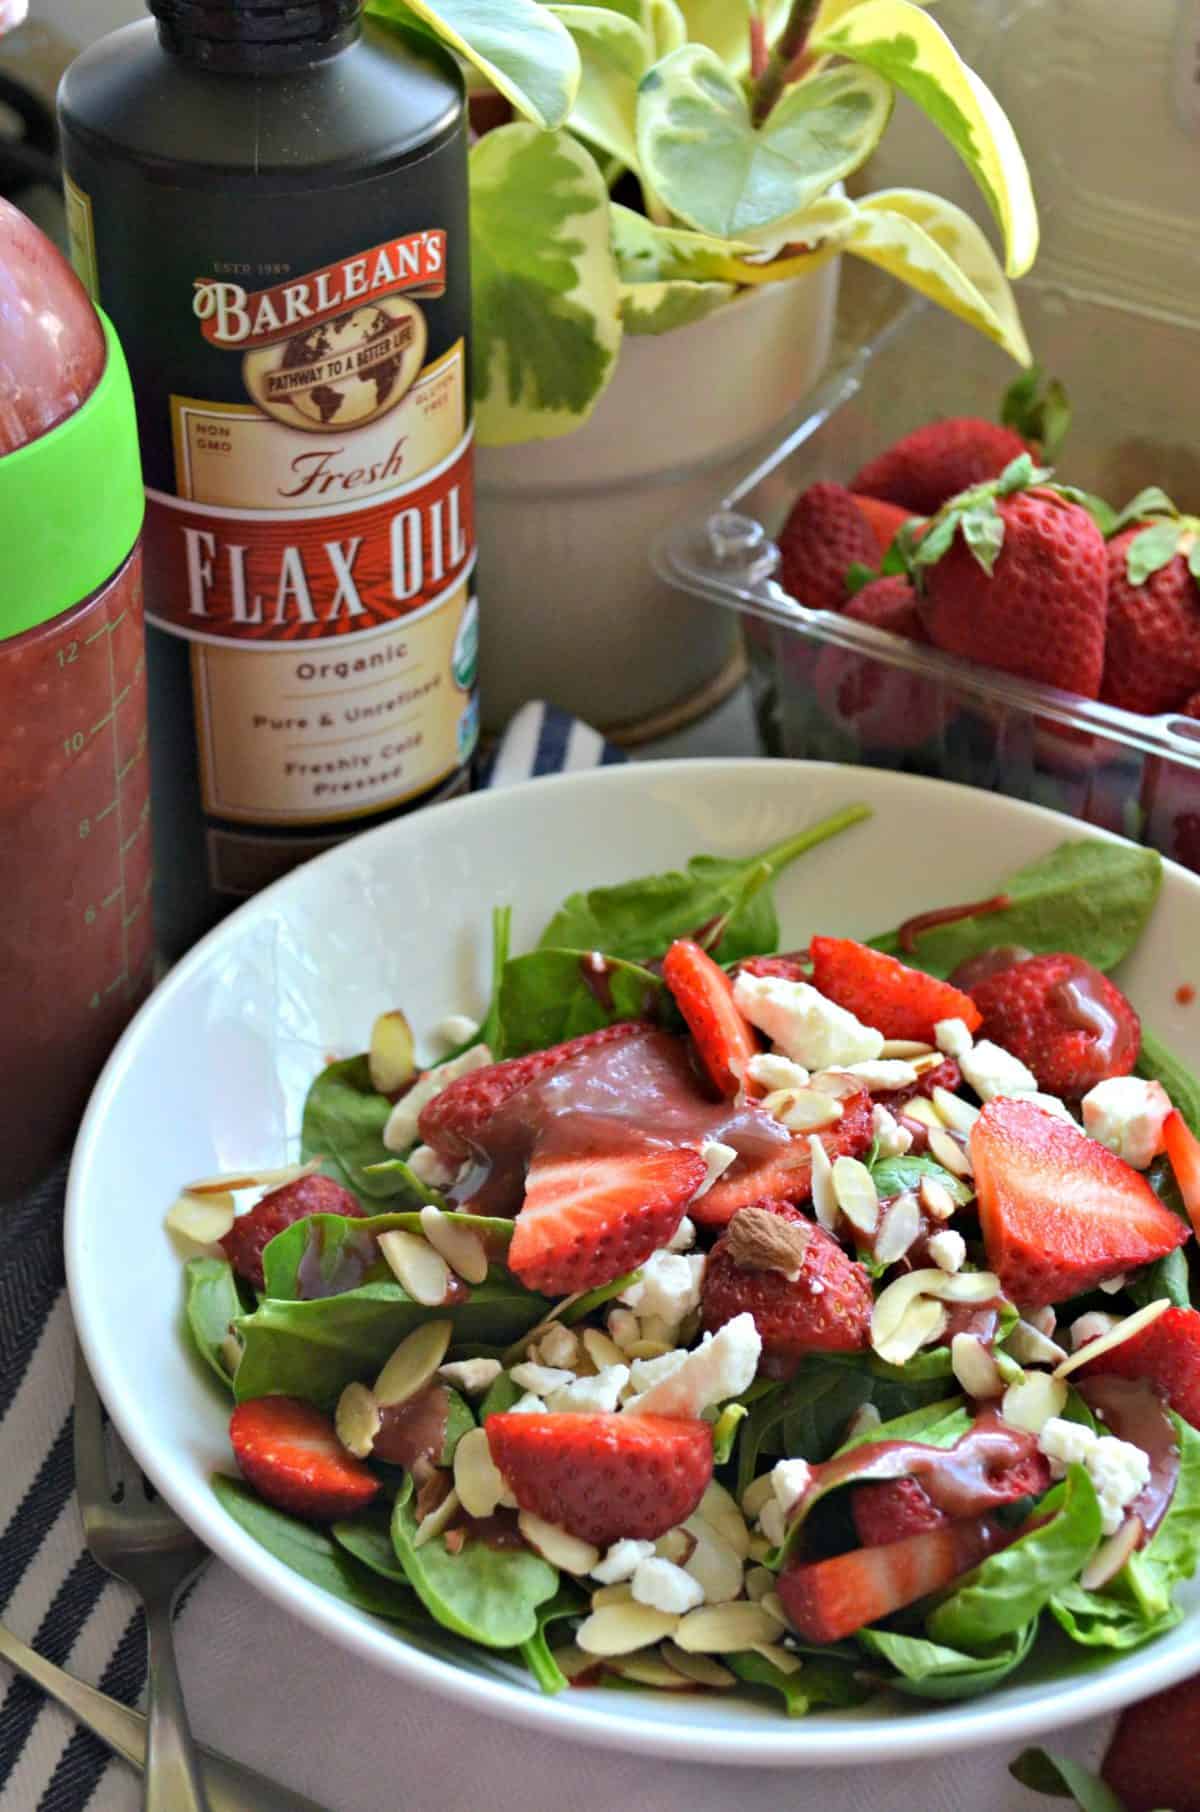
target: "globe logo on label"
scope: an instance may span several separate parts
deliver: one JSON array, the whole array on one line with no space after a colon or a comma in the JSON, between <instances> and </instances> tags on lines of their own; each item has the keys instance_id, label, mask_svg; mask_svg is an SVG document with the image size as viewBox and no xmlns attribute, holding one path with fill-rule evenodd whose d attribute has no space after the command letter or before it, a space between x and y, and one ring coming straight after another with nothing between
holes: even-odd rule
<instances>
[{"instance_id":1,"label":"globe logo on label","mask_svg":"<svg viewBox=\"0 0 1200 1812\"><path fill-rule=\"evenodd\" d=\"M310 326L282 341L246 352L242 372L248 393L265 413L287 426L315 432L360 428L379 418L402 401L422 369L428 339L424 315L415 302L391 296L385 302L365 304L337 318Z\"/></svg>"}]
</instances>

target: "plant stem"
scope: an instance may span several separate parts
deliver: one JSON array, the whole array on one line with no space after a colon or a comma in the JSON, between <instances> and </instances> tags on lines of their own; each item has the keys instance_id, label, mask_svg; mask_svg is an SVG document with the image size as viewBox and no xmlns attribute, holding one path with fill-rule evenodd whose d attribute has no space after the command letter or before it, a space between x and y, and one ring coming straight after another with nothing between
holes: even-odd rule
<instances>
[{"instance_id":1,"label":"plant stem","mask_svg":"<svg viewBox=\"0 0 1200 1812\"><path fill-rule=\"evenodd\" d=\"M761 125L775 105L786 86L794 66L803 55L810 30L819 8L820 0L792 0L788 18L764 68L755 81L751 101L752 120L755 125Z\"/></svg>"},{"instance_id":2,"label":"plant stem","mask_svg":"<svg viewBox=\"0 0 1200 1812\"><path fill-rule=\"evenodd\" d=\"M751 0L751 7L749 25L750 49L750 72L753 81L757 82L761 77L767 65L769 54L766 36L766 27L762 9L762 0Z\"/></svg>"}]
</instances>

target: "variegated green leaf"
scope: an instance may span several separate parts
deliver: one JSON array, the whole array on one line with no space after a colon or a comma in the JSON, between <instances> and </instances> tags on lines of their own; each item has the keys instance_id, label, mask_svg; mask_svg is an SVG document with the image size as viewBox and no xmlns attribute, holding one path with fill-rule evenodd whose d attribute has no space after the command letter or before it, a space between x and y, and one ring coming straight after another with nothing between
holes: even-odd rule
<instances>
[{"instance_id":1,"label":"variegated green leaf","mask_svg":"<svg viewBox=\"0 0 1200 1812\"><path fill-rule=\"evenodd\" d=\"M658 335L689 325L705 318L727 303L736 293L736 286L730 283L674 280L621 285L621 308L625 333L637 335Z\"/></svg>"},{"instance_id":2,"label":"variegated green leaf","mask_svg":"<svg viewBox=\"0 0 1200 1812\"><path fill-rule=\"evenodd\" d=\"M482 72L518 111L542 127L554 128L566 121L580 80L579 56L569 33L545 6L534 0L370 0L370 10L382 19L409 24L413 14L451 49Z\"/></svg>"},{"instance_id":3,"label":"variegated green leaf","mask_svg":"<svg viewBox=\"0 0 1200 1812\"><path fill-rule=\"evenodd\" d=\"M910 97L953 146L978 185L1002 229L1006 251L1005 269L1010 276L1021 276L1033 264L1038 244L1038 222L1027 167L1008 119L979 77L963 63L943 29L912 0L863 0L813 37L814 48L839 54L869 68Z\"/></svg>"},{"instance_id":4,"label":"variegated green leaf","mask_svg":"<svg viewBox=\"0 0 1200 1812\"><path fill-rule=\"evenodd\" d=\"M1022 364L1029 364L1031 355L1009 286L983 233L963 210L940 198L914 190L882 191L859 202L855 227L845 243L845 249L876 264L985 334Z\"/></svg>"},{"instance_id":5,"label":"variegated green leaf","mask_svg":"<svg viewBox=\"0 0 1200 1812\"><path fill-rule=\"evenodd\" d=\"M741 237L801 212L871 154L890 116L892 97L887 81L866 69L842 68L810 78L787 91L760 130L753 127L744 92L710 49L691 43L657 64L642 81L638 106L638 149L642 176L671 212L694 229L728 238Z\"/></svg>"},{"instance_id":6,"label":"variegated green leaf","mask_svg":"<svg viewBox=\"0 0 1200 1812\"><path fill-rule=\"evenodd\" d=\"M729 69L739 75L748 70L750 61L750 0L677 0L685 21L688 42L708 46ZM791 0L768 0L764 11L765 37L771 42L785 23Z\"/></svg>"},{"instance_id":7,"label":"variegated green leaf","mask_svg":"<svg viewBox=\"0 0 1200 1812\"><path fill-rule=\"evenodd\" d=\"M752 249L745 255L749 265L743 267L742 281L768 281L796 273L796 257L779 258L785 247L804 246L811 252L837 249L849 239L858 218L854 203L839 195L825 195L793 215L785 216L763 228L752 229L744 236Z\"/></svg>"},{"instance_id":8,"label":"variegated green leaf","mask_svg":"<svg viewBox=\"0 0 1200 1812\"><path fill-rule=\"evenodd\" d=\"M578 5L603 6L624 16L643 29L651 46L651 61L655 61L687 41L687 26L676 0L573 0Z\"/></svg>"},{"instance_id":9,"label":"variegated green leaf","mask_svg":"<svg viewBox=\"0 0 1200 1812\"><path fill-rule=\"evenodd\" d=\"M636 114L638 85L652 61L652 43L642 26L622 12L595 5L553 5L548 8L569 31L581 58L581 81L568 124L590 142L630 167L636 163Z\"/></svg>"},{"instance_id":10,"label":"variegated green leaf","mask_svg":"<svg viewBox=\"0 0 1200 1812\"><path fill-rule=\"evenodd\" d=\"M475 331L477 424L481 443L495 445L568 434L587 417L610 377L622 337L618 277L610 243L607 190L593 157L567 133L545 134L526 124L513 124L484 135L471 150L471 241Z\"/></svg>"},{"instance_id":11,"label":"variegated green leaf","mask_svg":"<svg viewBox=\"0 0 1200 1812\"><path fill-rule=\"evenodd\" d=\"M622 280L627 283L646 283L681 279L693 281L734 281L733 271L737 257L755 249L749 242L725 240L685 229L660 226L640 213L614 202L610 216L614 252Z\"/></svg>"}]
</instances>

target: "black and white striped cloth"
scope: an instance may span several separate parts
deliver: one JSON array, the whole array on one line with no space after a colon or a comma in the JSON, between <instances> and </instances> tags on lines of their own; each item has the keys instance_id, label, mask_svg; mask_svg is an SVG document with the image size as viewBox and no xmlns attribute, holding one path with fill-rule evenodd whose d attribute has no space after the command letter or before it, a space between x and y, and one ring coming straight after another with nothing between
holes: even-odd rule
<instances>
[{"instance_id":1,"label":"black and white striped cloth","mask_svg":"<svg viewBox=\"0 0 1200 1812\"><path fill-rule=\"evenodd\" d=\"M929 1812L1036 1812L1037 1804L1005 1772L1014 1745L904 1767L737 1771L580 1747L475 1714L387 1675L326 1641L251 1589L220 1563L212 1563L190 1593L176 1625L181 1671L196 1734L336 1812L549 1812L610 1812L614 1804L672 1812L726 1812L735 1795L741 1812L771 1812L803 1802L830 1812L887 1812L902 1806ZM99 1570L84 1551L73 1493L71 1408L75 1349L64 1285L60 1235L65 1174L60 1171L29 1198L5 1211L0 1264L0 1620L47 1657L128 1704L139 1702L145 1681L144 1630L132 1594ZM138 1812L141 1782L64 1713L0 1665L0 1812ZM589 727L538 703L516 716L491 763L487 785L624 760ZM1105 1730L1089 1725L1055 1744L1094 1766Z\"/></svg>"}]
</instances>

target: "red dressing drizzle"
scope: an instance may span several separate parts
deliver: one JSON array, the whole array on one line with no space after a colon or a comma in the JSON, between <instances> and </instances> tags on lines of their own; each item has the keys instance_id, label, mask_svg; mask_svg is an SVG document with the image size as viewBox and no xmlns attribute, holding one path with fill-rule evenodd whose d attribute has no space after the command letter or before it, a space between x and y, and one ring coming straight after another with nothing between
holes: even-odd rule
<instances>
[{"instance_id":1,"label":"red dressing drizzle","mask_svg":"<svg viewBox=\"0 0 1200 1812\"><path fill-rule=\"evenodd\" d=\"M1002 894L986 900L931 910L909 918L898 929L897 940L902 950L909 954L915 952L918 938L927 930L969 918L1002 911L1012 904L1010 896Z\"/></svg>"}]
</instances>

